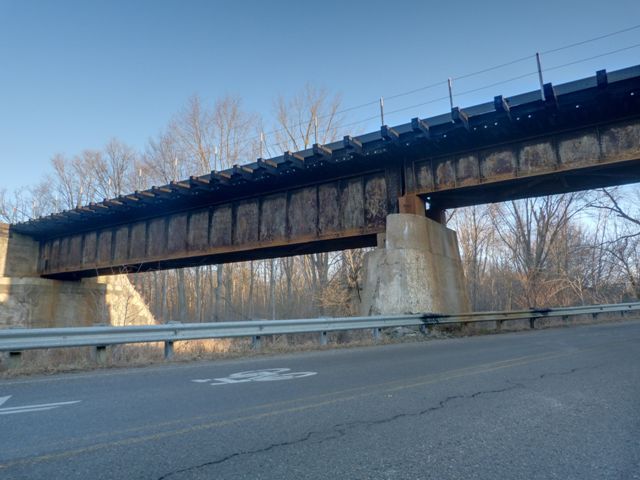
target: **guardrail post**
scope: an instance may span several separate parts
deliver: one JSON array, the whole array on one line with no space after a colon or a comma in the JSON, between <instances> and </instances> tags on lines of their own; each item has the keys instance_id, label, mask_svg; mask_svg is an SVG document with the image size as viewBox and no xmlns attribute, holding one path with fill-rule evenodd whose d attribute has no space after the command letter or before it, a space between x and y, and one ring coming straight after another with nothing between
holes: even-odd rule
<instances>
[{"instance_id":1,"label":"guardrail post","mask_svg":"<svg viewBox=\"0 0 640 480\"><path fill-rule=\"evenodd\" d=\"M535 329L535 322L536 318L535 317L531 317L530 319L529 317L529 323L530 329Z\"/></svg>"},{"instance_id":2,"label":"guardrail post","mask_svg":"<svg viewBox=\"0 0 640 480\"><path fill-rule=\"evenodd\" d=\"M372 329L372 333L374 342L378 342L380 340L381 334L381 328L377 327Z\"/></svg>"},{"instance_id":3,"label":"guardrail post","mask_svg":"<svg viewBox=\"0 0 640 480\"><path fill-rule=\"evenodd\" d=\"M100 345L93 348L92 357L95 363L100 364L98 365L103 365L107 363L108 356L107 345Z\"/></svg>"},{"instance_id":4,"label":"guardrail post","mask_svg":"<svg viewBox=\"0 0 640 480\"><path fill-rule=\"evenodd\" d=\"M320 338L319 336L320 345L324 346L327 345L327 333L326 331L322 331L321 333L320 331Z\"/></svg>"},{"instance_id":5,"label":"guardrail post","mask_svg":"<svg viewBox=\"0 0 640 480\"><path fill-rule=\"evenodd\" d=\"M164 344L164 359L167 360L172 360L174 356L174 342L170 341L165 341Z\"/></svg>"},{"instance_id":6,"label":"guardrail post","mask_svg":"<svg viewBox=\"0 0 640 480\"><path fill-rule=\"evenodd\" d=\"M262 345L261 336L257 335L252 337L252 349L255 350L260 350Z\"/></svg>"},{"instance_id":7,"label":"guardrail post","mask_svg":"<svg viewBox=\"0 0 640 480\"><path fill-rule=\"evenodd\" d=\"M7 368L10 369L20 368L22 365L22 351L9 351L7 354ZM18 329L20 330L24 330L27 328L18 324L14 326L10 326L9 329L14 330Z\"/></svg>"},{"instance_id":8,"label":"guardrail post","mask_svg":"<svg viewBox=\"0 0 640 480\"><path fill-rule=\"evenodd\" d=\"M14 369L18 368L22 366L22 352L20 351L10 351L7 355L7 368L10 369Z\"/></svg>"},{"instance_id":9,"label":"guardrail post","mask_svg":"<svg viewBox=\"0 0 640 480\"><path fill-rule=\"evenodd\" d=\"M174 341L164 341L164 360L172 360L174 357ZM176 321L172 320L167 322L168 325L179 325L183 323L180 321ZM174 330L174 335L178 338L178 329Z\"/></svg>"},{"instance_id":10,"label":"guardrail post","mask_svg":"<svg viewBox=\"0 0 640 480\"><path fill-rule=\"evenodd\" d=\"M93 347L92 354L93 361L99 365L103 365L107 363L108 356L107 345L98 345ZM97 327L104 327L109 326L103 322L102 322L92 324Z\"/></svg>"},{"instance_id":11,"label":"guardrail post","mask_svg":"<svg viewBox=\"0 0 640 480\"><path fill-rule=\"evenodd\" d=\"M503 320L496 320L495 325L496 331L501 331L502 329L503 324Z\"/></svg>"}]
</instances>

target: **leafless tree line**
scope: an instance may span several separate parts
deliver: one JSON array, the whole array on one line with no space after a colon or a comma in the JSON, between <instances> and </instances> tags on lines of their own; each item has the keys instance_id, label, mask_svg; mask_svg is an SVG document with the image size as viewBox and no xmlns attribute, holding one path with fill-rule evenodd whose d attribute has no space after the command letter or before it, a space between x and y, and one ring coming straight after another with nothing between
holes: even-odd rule
<instances>
[{"instance_id":1,"label":"leafless tree line","mask_svg":"<svg viewBox=\"0 0 640 480\"><path fill-rule=\"evenodd\" d=\"M640 298L640 188L634 187L570 194L464 208L451 213L449 225L457 231L473 310L486 310L617 301ZM260 156L271 156L286 150L301 150L315 143L329 143L341 133L340 97L309 85L291 97L278 97L274 104L275 129L268 141L262 136L263 122L259 115L245 110L239 97L228 95L210 104L194 95L141 153L114 138L101 149L83 151L73 157L59 154L52 157L52 173L36 185L14 191L11 195L0 189L0 221L12 223L175 180L224 168ZM363 260L363 250L337 252L242 263L133 274L131 279L148 303L158 321L214 321L232 319L304 317L323 315L346 315L356 313Z\"/></svg>"},{"instance_id":2,"label":"leafless tree line","mask_svg":"<svg viewBox=\"0 0 640 480\"><path fill-rule=\"evenodd\" d=\"M628 301L640 299L640 188L636 186L535 198L497 204L476 206L458 210L453 216L450 226L458 231L460 245L470 297L474 310L487 310L571 305Z\"/></svg>"}]
</instances>

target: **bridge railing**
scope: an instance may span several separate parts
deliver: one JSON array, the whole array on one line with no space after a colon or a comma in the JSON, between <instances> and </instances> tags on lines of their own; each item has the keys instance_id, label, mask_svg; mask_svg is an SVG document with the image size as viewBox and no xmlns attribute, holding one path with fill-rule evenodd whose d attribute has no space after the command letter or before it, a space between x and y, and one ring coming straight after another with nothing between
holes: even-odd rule
<instances>
[{"instance_id":1,"label":"bridge railing","mask_svg":"<svg viewBox=\"0 0 640 480\"><path fill-rule=\"evenodd\" d=\"M371 329L375 339L379 338L381 330L386 328L419 326L425 328L436 326L475 324L485 322L495 322L496 329L501 329L503 322L528 320L530 328L535 328L535 322L540 319L557 317L567 320L570 316L591 315L595 318L600 314L640 312L640 302L628 303L511 311L480 312L459 314L415 314L357 317L328 317L308 319L244 321L205 323L186 323L172 322L160 325L126 326L116 327L106 326L29 329L20 328L0 329L0 352L9 352L10 364L18 364L23 350L91 346L95 347L98 361L106 359L106 347L110 345L155 342L164 342L165 359L173 357L173 343L179 341L240 337L253 337L254 346L259 346L261 337L272 335L308 333L319 333L321 345L327 342L327 332L364 329Z\"/></svg>"}]
</instances>

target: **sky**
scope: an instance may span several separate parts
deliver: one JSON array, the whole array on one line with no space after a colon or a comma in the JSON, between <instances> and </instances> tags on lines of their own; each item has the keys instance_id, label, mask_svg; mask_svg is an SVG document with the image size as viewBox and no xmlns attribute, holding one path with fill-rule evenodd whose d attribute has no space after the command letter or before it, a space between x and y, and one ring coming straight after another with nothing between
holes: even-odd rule
<instances>
[{"instance_id":1,"label":"sky","mask_svg":"<svg viewBox=\"0 0 640 480\"><path fill-rule=\"evenodd\" d=\"M88 148L100 148L114 137L142 151L194 93L210 103L228 93L242 97L244 109L260 114L269 126L276 97L298 91L308 83L341 95L343 108L374 102L385 96L385 123L396 124L447 112L449 100L431 101L447 95L446 78L453 77L454 104L463 107L492 100L495 95L509 96L538 88L534 52L540 52L545 82L560 83L588 76L603 68L611 71L640 63L640 28L555 52L551 50L640 25L639 0L579 1L418 1L252 1L246 0L58 1L0 0L0 188L14 189L35 183L51 170L50 159L55 153L74 155ZM345 134L355 135L379 128L378 119L354 123L376 115L379 107L374 104L345 113ZM457 77L525 57L522 61L463 79ZM530 73L534 74L506 83L499 82ZM413 94L390 98L415 89ZM421 89L437 82L437 88Z\"/></svg>"}]
</instances>

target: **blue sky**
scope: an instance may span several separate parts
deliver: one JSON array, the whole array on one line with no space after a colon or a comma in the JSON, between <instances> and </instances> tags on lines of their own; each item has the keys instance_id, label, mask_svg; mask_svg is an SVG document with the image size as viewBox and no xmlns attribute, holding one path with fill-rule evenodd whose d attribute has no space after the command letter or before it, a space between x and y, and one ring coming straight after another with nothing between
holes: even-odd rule
<instances>
[{"instance_id":1,"label":"blue sky","mask_svg":"<svg viewBox=\"0 0 640 480\"><path fill-rule=\"evenodd\" d=\"M261 114L268 125L276 95L295 92L308 82L342 95L344 108L365 103L519 58L640 24L640 4L637 0L528 2L508 1L369 1L353 2L326 0L319 2L287 1L26 1L0 0L0 187L14 188L35 181L50 170L49 160L56 152L72 155L86 148L100 148L113 136L139 149L163 128L190 95L197 94L209 101L228 93L242 96L245 109ZM545 72L545 81L559 83L590 75L602 68L612 70L640 63L640 47ZM640 43L640 28L581 46L541 56L544 69ZM454 92L463 92L536 70L533 59L454 82ZM509 95L537 88L537 76L532 76L456 98L455 103L464 106L491 100L495 94ZM445 85L384 102L388 111L422 103L447 94ZM423 117L447 111L448 100L412 108L387 118L387 124L402 123L417 115ZM376 105L350 112L345 122L353 122L376 114ZM377 128L377 120L351 126L344 133L356 134Z\"/></svg>"}]
</instances>

